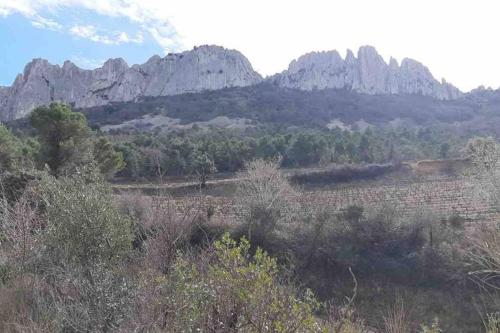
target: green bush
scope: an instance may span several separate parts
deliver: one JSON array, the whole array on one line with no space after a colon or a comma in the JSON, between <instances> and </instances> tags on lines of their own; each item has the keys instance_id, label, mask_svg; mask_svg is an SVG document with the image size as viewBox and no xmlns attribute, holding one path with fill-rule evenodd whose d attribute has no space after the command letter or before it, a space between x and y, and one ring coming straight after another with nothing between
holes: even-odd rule
<instances>
[{"instance_id":1,"label":"green bush","mask_svg":"<svg viewBox=\"0 0 500 333\"><path fill-rule=\"evenodd\" d=\"M332 209L321 209L304 220L297 229L288 250L296 260L301 273L306 276L315 275L317 280L322 272L332 275L339 270L345 272L349 266L361 277L381 278L395 282L417 282L427 284L449 281L462 282L465 278L465 266L464 257L458 251L463 230L462 225L456 218L443 219L431 213L410 217L402 215L396 209L389 207L381 207L367 212L360 206L351 206L339 214Z\"/></svg>"},{"instance_id":2,"label":"green bush","mask_svg":"<svg viewBox=\"0 0 500 333\"><path fill-rule=\"evenodd\" d=\"M300 297L294 288L280 283L279 272L277 262L260 249L251 257L249 253L250 243L243 238L238 245L227 233L221 240L216 242L214 250L209 257L202 258L198 265L193 265L192 261L180 257L165 287L168 291L167 304L168 317L165 322L167 331L254 332L321 332L321 326L313 314L320 306L309 291Z\"/></svg>"},{"instance_id":3,"label":"green bush","mask_svg":"<svg viewBox=\"0 0 500 333\"><path fill-rule=\"evenodd\" d=\"M45 206L45 217L47 226L45 243L51 259L60 259L81 265L90 265L95 262L113 262L130 252L133 236L131 220L121 214L113 202L109 185L93 170L83 170L83 172L72 177L63 177L57 178L50 176L46 176L40 181L39 188L41 198Z\"/></svg>"},{"instance_id":4,"label":"green bush","mask_svg":"<svg viewBox=\"0 0 500 333\"><path fill-rule=\"evenodd\" d=\"M118 329L130 313L134 292L134 285L129 277L115 267L112 271L105 265L95 263L91 266L83 267L76 266L51 276L59 286L52 293L55 311L55 319L59 332L108 332Z\"/></svg>"},{"instance_id":5,"label":"green bush","mask_svg":"<svg viewBox=\"0 0 500 333\"><path fill-rule=\"evenodd\" d=\"M0 123L0 174L1 174L7 171L16 171L20 167L21 149L21 143L4 125Z\"/></svg>"}]
</instances>

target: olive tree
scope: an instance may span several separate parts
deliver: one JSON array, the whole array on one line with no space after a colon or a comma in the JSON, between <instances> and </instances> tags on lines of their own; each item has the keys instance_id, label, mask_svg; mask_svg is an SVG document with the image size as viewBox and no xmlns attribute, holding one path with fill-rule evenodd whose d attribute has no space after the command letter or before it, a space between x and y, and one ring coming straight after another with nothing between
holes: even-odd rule
<instances>
[{"instance_id":1,"label":"olive tree","mask_svg":"<svg viewBox=\"0 0 500 333\"><path fill-rule=\"evenodd\" d=\"M132 222L126 216L122 215L113 202L111 189L107 183L103 181L102 176L91 169L85 170L71 177L60 177L46 176L41 179L39 186L39 192L45 208L45 218L47 225L45 232L47 251L52 259L87 266L97 262L112 262L123 257L131 248L133 235Z\"/></svg>"}]
</instances>

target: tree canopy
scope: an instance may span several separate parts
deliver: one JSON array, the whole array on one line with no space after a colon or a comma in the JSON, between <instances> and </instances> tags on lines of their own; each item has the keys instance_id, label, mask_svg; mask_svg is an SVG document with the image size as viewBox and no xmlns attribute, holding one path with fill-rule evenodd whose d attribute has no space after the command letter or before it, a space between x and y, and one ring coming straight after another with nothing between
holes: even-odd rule
<instances>
[{"instance_id":1,"label":"tree canopy","mask_svg":"<svg viewBox=\"0 0 500 333\"><path fill-rule=\"evenodd\" d=\"M37 131L42 147L40 158L41 162L48 165L53 173L57 174L61 172L63 168L80 160L84 157L84 147L90 135L90 130L88 126L84 115L77 112L73 112L69 106L59 103L52 103L49 107L44 106L36 108L31 115L31 124Z\"/></svg>"},{"instance_id":2,"label":"tree canopy","mask_svg":"<svg viewBox=\"0 0 500 333\"><path fill-rule=\"evenodd\" d=\"M40 164L48 166L53 174L59 175L70 170L75 167L94 162L96 163L103 174L108 176L113 174L124 167L124 162L122 153L114 150L113 146L109 140L103 137L95 139L92 135L92 132L88 126L85 116L81 113L72 111L68 105L57 103L52 103L47 107L45 106L36 108L31 115L31 124L36 129L41 145L41 150L39 156Z\"/></svg>"}]
</instances>

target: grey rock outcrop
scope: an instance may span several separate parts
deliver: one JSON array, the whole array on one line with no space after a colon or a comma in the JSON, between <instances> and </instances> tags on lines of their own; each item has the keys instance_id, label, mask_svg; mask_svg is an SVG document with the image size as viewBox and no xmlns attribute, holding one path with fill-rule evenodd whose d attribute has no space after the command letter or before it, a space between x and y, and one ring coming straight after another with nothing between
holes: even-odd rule
<instances>
[{"instance_id":1,"label":"grey rock outcrop","mask_svg":"<svg viewBox=\"0 0 500 333\"><path fill-rule=\"evenodd\" d=\"M142 65L134 65L130 68L123 59L110 59L100 68L93 70L82 70L68 60L62 66L49 64L47 60L35 59L27 64L23 73L18 75L11 87L0 87L0 119L7 120L25 117L35 107L48 104L53 101L62 101L82 108L105 105L111 102L123 102L132 101L145 96L161 96L220 89L228 87L253 85L262 81L261 76L253 70L251 64L240 52L216 46L201 46L192 50L177 54L170 54L163 58L155 56Z\"/></svg>"},{"instance_id":2,"label":"grey rock outcrop","mask_svg":"<svg viewBox=\"0 0 500 333\"><path fill-rule=\"evenodd\" d=\"M372 46L362 46L358 51L357 59L349 49L344 60L337 51L319 52L309 53L292 62L287 70L270 78L272 82L282 87L293 88L304 90L323 89L330 88L354 90L362 93L373 94L414 94L428 96L443 100L459 98L462 94L458 89L445 81L439 82L432 75L428 68L416 61L408 58L404 59L400 65L392 57L388 65Z\"/></svg>"},{"instance_id":3,"label":"grey rock outcrop","mask_svg":"<svg viewBox=\"0 0 500 333\"><path fill-rule=\"evenodd\" d=\"M262 81L262 77L254 71L248 60L238 51L225 49L218 46L200 46L192 50L163 57L153 56L146 63L129 67L123 59L111 59L95 70L84 70L67 60L62 66L50 64L47 60L35 59L26 65L23 73L18 75L11 87L0 87L0 120L9 120L23 117L29 114L35 107L57 101L69 103L78 108L85 108L106 105L112 102L123 102L134 101L142 97L153 97L220 89L228 87L241 87L253 85ZM458 98L463 95L457 88L445 81L440 82L435 79L427 67L412 59L404 59L400 66L395 59L391 58L388 65L372 46L363 46L358 51L357 57L349 49L344 60L337 51L309 53L292 62L287 70L266 79L281 87L294 88L303 90L326 89L347 89L368 94L417 94L445 100Z\"/></svg>"}]
</instances>

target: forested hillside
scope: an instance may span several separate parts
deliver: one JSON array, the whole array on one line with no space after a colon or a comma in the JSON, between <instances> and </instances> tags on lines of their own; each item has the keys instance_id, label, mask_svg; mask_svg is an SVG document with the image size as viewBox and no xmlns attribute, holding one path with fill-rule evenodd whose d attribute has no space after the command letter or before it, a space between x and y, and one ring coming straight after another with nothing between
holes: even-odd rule
<instances>
[{"instance_id":1,"label":"forested hillside","mask_svg":"<svg viewBox=\"0 0 500 333\"><path fill-rule=\"evenodd\" d=\"M432 124L438 122L449 123L471 121L477 116L500 113L500 94L492 92L488 94L471 94L461 99L449 101L441 101L428 97L413 95L369 95L356 93L351 91L330 89L326 90L304 91L293 89L279 88L270 84L262 84L254 86L241 88L230 88L217 91L207 91L202 93L144 99L137 103L117 103L107 106L84 110L92 124L99 125L124 121L152 113L164 113L173 118L179 118L186 122L209 120L217 116L248 118L264 123L304 126L324 126L335 118L349 123L362 119L372 124L384 124L397 118L406 119L417 125Z\"/></svg>"}]
</instances>

